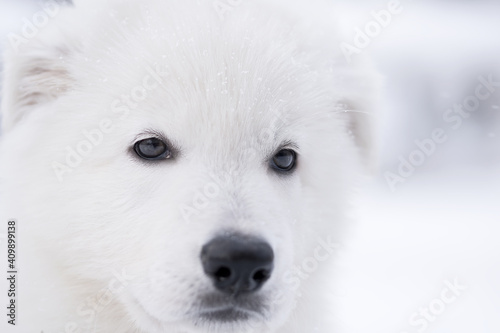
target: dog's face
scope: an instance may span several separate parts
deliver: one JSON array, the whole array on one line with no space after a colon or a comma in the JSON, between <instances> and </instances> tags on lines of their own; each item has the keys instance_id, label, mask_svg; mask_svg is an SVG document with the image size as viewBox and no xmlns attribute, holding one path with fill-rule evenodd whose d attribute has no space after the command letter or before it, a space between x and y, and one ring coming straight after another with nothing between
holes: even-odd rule
<instances>
[{"instance_id":1,"label":"dog's face","mask_svg":"<svg viewBox=\"0 0 500 333\"><path fill-rule=\"evenodd\" d=\"M353 140L348 134L350 123L342 104L341 81L332 71L333 66L320 54L308 54L290 38L261 29L248 30L249 23L236 20L224 30L218 26L216 15L190 29L176 30L176 23L163 24L159 18L136 22L124 28L117 25L125 14L117 10L115 20L101 25L105 30L88 38L77 52L66 45L58 45L60 51L50 50L48 60L33 59L14 76L28 84L22 73L39 84L45 74L51 81L50 93L30 90L12 103L28 115L23 122L13 121L3 141L2 153L10 159L2 164L3 171L24 175L24 180L12 179L12 184L23 185L24 201L16 204L24 219L37 219L32 231L68 276L106 286L117 272L124 272L125 278L113 304L124 309L129 320L149 332L224 332L267 331L280 326L291 313L300 294L305 295L331 253L324 245L337 237L356 156ZM163 36L152 35L152 26L163 30ZM214 27L211 32L200 28L204 24ZM116 43L117 36L125 36L126 42ZM55 65L39 67L52 61Z\"/></svg>"}]
</instances>

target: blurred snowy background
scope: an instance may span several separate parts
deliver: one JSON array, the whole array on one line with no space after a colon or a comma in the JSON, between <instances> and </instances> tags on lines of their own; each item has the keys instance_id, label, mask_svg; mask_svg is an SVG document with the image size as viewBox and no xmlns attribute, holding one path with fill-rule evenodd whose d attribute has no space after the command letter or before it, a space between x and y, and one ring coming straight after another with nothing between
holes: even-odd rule
<instances>
[{"instance_id":1,"label":"blurred snowy background","mask_svg":"<svg viewBox=\"0 0 500 333\"><path fill-rule=\"evenodd\" d=\"M486 81L500 82L500 1L449 1L401 0L399 6L390 5L391 1L338 1L342 29L350 48L372 55L385 80L379 124L380 169L366 192L359 197L358 221L336 257L339 277L337 319L349 333L405 333L421 332L438 333L500 333L500 87L484 86L479 93L489 95L483 100L475 98L477 86ZM6 36L21 29L24 17L31 18L32 13L40 9L40 3L28 0L0 0L0 49L7 43ZM442 142L430 142L437 128ZM390 19L380 11L390 12Z\"/></svg>"}]
</instances>

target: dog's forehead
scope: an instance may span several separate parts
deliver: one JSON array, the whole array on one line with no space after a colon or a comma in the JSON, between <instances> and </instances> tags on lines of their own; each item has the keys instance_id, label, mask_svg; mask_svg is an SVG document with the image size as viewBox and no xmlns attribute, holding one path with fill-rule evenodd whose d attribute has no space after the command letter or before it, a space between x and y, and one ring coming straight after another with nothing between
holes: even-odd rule
<instances>
[{"instance_id":1,"label":"dog's forehead","mask_svg":"<svg viewBox=\"0 0 500 333\"><path fill-rule=\"evenodd\" d=\"M195 127L196 132L202 134L204 130L213 127L222 130L237 126L243 135L247 129L252 133L260 129L268 128L278 120L283 120L308 103L304 96L311 91L310 80L310 72L297 62L298 58L286 45L274 46L274 52L270 51L270 45L263 45L259 48L250 47L254 40L242 41L227 39L218 34L206 36L212 41L200 40L192 43L182 39L173 50L171 40L153 45L143 41L141 50L135 49L128 52L132 55L122 60L114 53L107 60L114 65L106 67L107 73L100 73L100 77L105 78L105 82L100 84L103 90L109 89L110 93L116 95L117 85L125 95L146 95L145 99L135 103L143 115L158 117L159 123L182 123L183 128ZM147 56L140 54L145 50L149 51Z\"/></svg>"},{"instance_id":2,"label":"dog's forehead","mask_svg":"<svg viewBox=\"0 0 500 333\"><path fill-rule=\"evenodd\" d=\"M333 105L334 101L329 94L322 93L329 85L320 74L326 74L327 70L302 52L292 35L283 33L290 27L269 27L252 24L253 29L245 29L243 24L232 25L221 21L218 17L202 18L188 29L172 15L168 20L154 19L154 15L150 21L116 27L97 35L92 43L92 52L86 52L78 65L86 68L82 72L95 81L93 90L99 94L107 94L119 100L118 105L132 105L131 117L151 129L163 131L166 135L193 145L240 143L256 140L261 137L267 137L266 141L259 140L259 145L276 146L280 141L291 140L292 124L305 123L327 105ZM115 43L121 38L111 31L124 30L120 33L127 35L128 43ZM133 99L135 93L142 100L127 102L124 98ZM240 12L234 11L234 18Z\"/></svg>"},{"instance_id":3,"label":"dog's forehead","mask_svg":"<svg viewBox=\"0 0 500 333\"><path fill-rule=\"evenodd\" d=\"M137 113L137 117L161 131L168 137L178 142L181 147L194 147L207 153L217 146L219 154L230 156L232 151L250 148L256 149L263 154L269 154L283 142L288 141L293 141L299 118L304 120L305 116L298 112L297 107L289 105L277 96L266 96L257 87L245 87L245 91L241 91L236 87L227 92L221 92L214 90L208 93L200 91L189 96L180 93L176 96L172 96L159 90L150 100L151 108L146 107Z\"/></svg>"}]
</instances>

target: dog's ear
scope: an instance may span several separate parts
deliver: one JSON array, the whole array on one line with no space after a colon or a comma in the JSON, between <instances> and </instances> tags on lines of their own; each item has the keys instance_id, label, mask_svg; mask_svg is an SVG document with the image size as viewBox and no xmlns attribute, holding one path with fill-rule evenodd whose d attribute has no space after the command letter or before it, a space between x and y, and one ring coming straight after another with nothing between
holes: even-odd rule
<instances>
[{"instance_id":1,"label":"dog's ear","mask_svg":"<svg viewBox=\"0 0 500 333\"><path fill-rule=\"evenodd\" d=\"M374 170L377 164L378 146L376 131L380 99L379 98L380 87L382 86L382 79L370 66L366 66L360 71L356 71L354 75L346 80L344 87L344 98L340 101L339 106L340 112L346 116L347 129L358 149L361 159L367 166L369 170Z\"/></svg>"},{"instance_id":2,"label":"dog's ear","mask_svg":"<svg viewBox=\"0 0 500 333\"><path fill-rule=\"evenodd\" d=\"M62 60L66 51L59 49L49 47L33 50L23 50L18 54L11 50L5 59L4 83L2 109L2 127L3 131L8 131L18 122L38 106L53 101L70 89L71 83L70 75Z\"/></svg>"},{"instance_id":3,"label":"dog's ear","mask_svg":"<svg viewBox=\"0 0 500 333\"><path fill-rule=\"evenodd\" d=\"M72 88L73 81L66 62L72 51L71 46L64 42L66 35L55 26L48 26L38 32L37 36L23 36L23 33L9 35L10 45L4 55L4 65L2 98L2 132L6 132L13 128L17 123L38 107L52 102Z\"/></svg>"},{"instance_id":4,"label":"dog's ear","mask_svg":"<svg viewBox=\"0 0 500 333\"><path fill-rule=\"evenodd\" d=\"M348 133L352 138L355 143L363 161L369 164L373 164L375 155L376 145L374 134L375 119L373 112L362 107L354 101L348 100L343 100L340 105L341 111L347 116L347 127Z\"/></svg>"}]
</instances>

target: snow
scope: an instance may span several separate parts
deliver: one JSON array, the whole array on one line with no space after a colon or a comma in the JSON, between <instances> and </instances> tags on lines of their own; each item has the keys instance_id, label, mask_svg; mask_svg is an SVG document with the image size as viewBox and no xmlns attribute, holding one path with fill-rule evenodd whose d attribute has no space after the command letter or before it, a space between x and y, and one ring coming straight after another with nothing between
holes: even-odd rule
<instances>
[{"instance_id":1,"label":"snow","mask_svg":"<svg viewBox=\"0 0 500 333\"><path fill-rule=\"evenodd\" d=\"M498 240L500 233L500 209L497 204L500 193L500 178L498 169L493 168L452 170L423 176L415 176L415 180L393 193L383 181L374 181L359 200L359 219L340 257L338 271L341 278L340 317L350 332L418 332L417 327L409 325L409 319L412 314L439 297L446 281L457 280L468 288L430 324L425 332L500 332L500 324L497 319L500 308L500 246Z\"/></svg>"}]
</instances>

